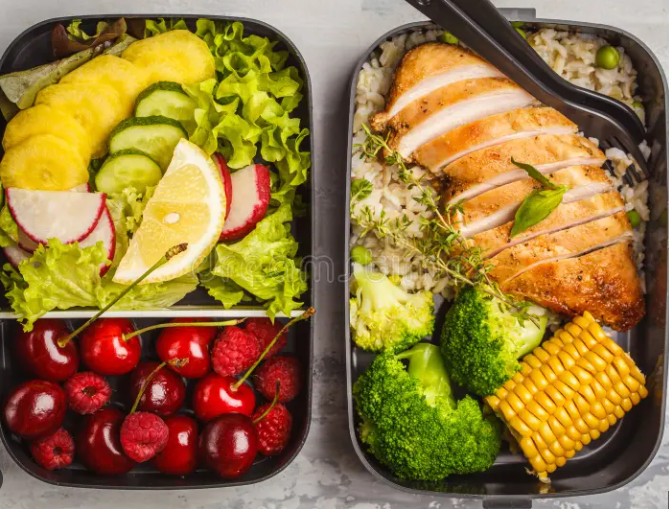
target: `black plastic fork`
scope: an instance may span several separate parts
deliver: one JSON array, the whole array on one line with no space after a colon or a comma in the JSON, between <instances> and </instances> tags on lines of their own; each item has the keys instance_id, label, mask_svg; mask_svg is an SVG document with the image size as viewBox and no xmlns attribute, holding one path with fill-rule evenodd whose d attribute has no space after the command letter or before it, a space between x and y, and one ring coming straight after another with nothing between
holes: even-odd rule
<instances>
[{"instance_id":1,"label":"black plastic fork","mask_svg":"<svg viewBox=\"0 0 669 509\"><path fill-rule=\"evenodd\" d=\"M644 138L645 130L638 116L628 107L622 103L606 96L571 84L555 73L527 43L499 12L489 0L405 0L410 4L453 35L544 104L554 108L576 123L587 136L598 138L603 148L616 147L631 155L636 161L640 172L627 171L626 180L633 184L649 177L644 156L638 146Z\"/></svg>"}]
</instances>

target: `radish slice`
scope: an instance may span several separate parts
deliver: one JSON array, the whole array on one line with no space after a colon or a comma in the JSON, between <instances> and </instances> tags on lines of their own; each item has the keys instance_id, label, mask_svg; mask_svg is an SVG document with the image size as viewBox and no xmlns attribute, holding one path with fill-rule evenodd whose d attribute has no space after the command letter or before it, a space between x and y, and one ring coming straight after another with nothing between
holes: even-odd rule
<instances>
[{"instance_id":1,"label":"radish slice","mask_svg":"<svg viewBox=\"0 0 669 509\"><path fill-rule=\"evenodd\" d=\"M233 194L234 197L229 215L226 220L220 239L223 241L238 240L254 229L256 224L265 217L270 199L271 187L269 170L265 165L254 164L233 173L231 177Z\"/></svg>"},{"instance_id":2,"label":"radish slice","mask_svg":"<svg viewBox=\"0 0 669 509\"><path fill-rule=\"evenodd\" d=\"M103 214L105 207L106 195L98 193L74 193L67 191L38 191L10 188L7 191L7 200L10 211L15 220L26 236L34 242L46 244L48 239L55 238L66 244L82 240L94 230Z\"/></svg>"},{"instance_id":3,"label":"radish slice","mask_svg":"<svg viewBox=\"0 0 669 509\"><path fill-rule=\"evenodd\" d=\"M82 248L86 248L94 245L98 242L102 241L107 253L107 259L111 261L114 257L116 245L116 236L115 227L108 209L105 207L103 214L95 229L86 238L79 242L79 246ZM104 275L108 270L110 266L103 262L100 267L100 275Z\"/></svg>"},{"instance_id":4,"label":"radish slice","mask_svg":"<svg viewBox=\"0 0 669 509\"><path fill-rule=\"evenodd\" d=\"M3 248L3 251L6 257L13 267L18 269L19 264L26 259L30 259L31 254L27 252L22 249L18 245L14 245Z\"/></svg>"},{"instance_id":5,"label":"radish slice","mask_svg":"<svg viewBox=\"0 0 669 509\"><path fill-rule=\"evenodd\" d=\"M226 220L230 213L233 197L233 193L231 175L230 171L224 158L220 153L213 153L212 159L220 170L226 198Z\"/></svg>"},{"instance_id":6,"label":"radish slice","mask_svg":"<svg viewBox=\"0 0 669 509\"><path fill-rule=\"evenodd\" d=\"M75 188L70 189L69 192L88 193L90 192L90 184L86 183L73 187Z\"/></svg>"}]
</instances>

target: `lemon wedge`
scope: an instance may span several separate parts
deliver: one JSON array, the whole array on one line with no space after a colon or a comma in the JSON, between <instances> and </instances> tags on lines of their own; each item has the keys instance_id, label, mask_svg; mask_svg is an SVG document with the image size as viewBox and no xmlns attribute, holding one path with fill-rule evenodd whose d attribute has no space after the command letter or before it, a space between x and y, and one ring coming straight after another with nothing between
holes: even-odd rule
<instances>
[{"instance_id":1,"label":"lemon wedge","mask_svg":"<svg viewBox=\"0 0 669 509\"><path fill-rule=\"evenodd\" d=\"M139 284L145 284L170 280L196 270L200 264L216 245L224 224L226 205L226 199L220 173L210 157L197 146L182 138L176 146L172 160L144 211L141 225L131 240L129 247L114 276L113 281L123 284L130 284L154 264L172 247L178 244L187 243L188 247L186 251L175 256Z\"/></svg>"}]
</instances>

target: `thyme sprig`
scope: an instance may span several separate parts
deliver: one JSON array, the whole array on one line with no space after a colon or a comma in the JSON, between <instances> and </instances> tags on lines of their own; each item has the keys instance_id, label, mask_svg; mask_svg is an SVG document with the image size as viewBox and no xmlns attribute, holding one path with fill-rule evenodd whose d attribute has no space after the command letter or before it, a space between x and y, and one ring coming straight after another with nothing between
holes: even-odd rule
<instances>
[{"instance_id":1,"label":"thyme sprig","mask_svg":"<svg viewBox=\"0 0 669 509\"><path fill-rule=\"evenodd\" d=\"M484 292L498 299L505 306L515 310L521 320L529 319L539 327L539 321L527 311L531 303L519 301L501 290L498 284L490 279L489 274L492 266L479 247L472 244L460 233L456 219L462 212L462 203L448 204L442 210L436 201L434 189L407 167L401 155L388 145L388 138L372 132L368 125L362 124L366 135L365 141L357 146L361 151L361 156L370 160L377 160L381 157L387 166L397 166L400 180L410 189L418 189L419 195L413 198L431 214L420 217L420 225L421 237L409 237L405 232L412 223L406 215L390 220L383 210L377 219L369 205L360 208L357 220L362 229L361 236L373 231L377 237L390 239L395 245L400 246L420 257L437 270L441 278L449 275L459 289L464 286L477 286Z\"/></svg>"}]
</instances>

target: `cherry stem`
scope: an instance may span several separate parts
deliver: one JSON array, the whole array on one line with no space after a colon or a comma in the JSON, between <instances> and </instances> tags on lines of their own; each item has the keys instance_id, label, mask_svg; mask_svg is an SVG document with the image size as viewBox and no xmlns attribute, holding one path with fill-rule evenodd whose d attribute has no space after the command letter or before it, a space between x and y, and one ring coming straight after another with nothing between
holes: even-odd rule
<instances>
[{"instance_id":1,"label":"cherry stem","mask_svg":"<svg viewBox=\"0 0 669 509\"><path fill-rule=\"evenodd\" d=\"M58 339L58 346L63 349L70 341L111 308L126 295L147 277L156 270L168 262L173 257L187 249L188 244L184 243L172 247L151 267L132 283L113 300L82 325L73 332L64 338Z\"/></svg>"},{"instance_id":2,"label":"cherry stem","mask_svg":"<svg viewBox=\"0 0 669 509\"><path fill-rule=\"evenodd\" d=\"M155 376L164 366L169 365L176 367L183 367L188 363L189 359L187 358L177 358L167 361L163 362L156 367L149 375L144 382L139 392L129 413L129 415L135 412L139 404L141 399L152 380Z\"/></svg>"},{"instance_id":3,"label":"cherry stem","mask_svg":"<svg viewBox=\"0 0 669 509\"><path fill-rule=\"evenodd\" d=\"M252 421L254 425L266 418L276 405L278 402L280 394L280 380L276 379L276 390L275 395L271 404L259 417Z\"/></svg>"},{"instance_id":4,"label":"cherry stem","mask_svg":"<svg viewBox=\"0 0 669 509\"><path fill-rule=\"evenodd\" d=\"M187 327L215 327L234 326L244 322L246 318L238 319L217 322L192 322L166 323L153 325L127 334L123 334L122 337L124 341L128 341L134 337L150 331L164 328Z\"/></svg>"},{"instance_id":5,"label":"cherry stem","mask_svg":"<svg viewBox=\"0 0 669 509\"><path fill-rule=\"evenodd\" d=\"M316 311L313 307L310 307L299 316L289 321L279 332L267 346L260 356L250 368L246 372L241 379L240 379L231 387L233 391L238 390L240 386L244 383L254 370L264 359L273 346L289 327L298 322L309 318L314 315Z\"/></svg>"}]
</instances>

